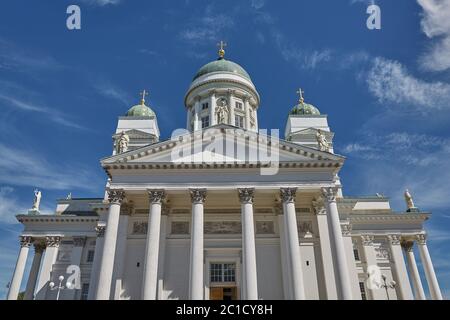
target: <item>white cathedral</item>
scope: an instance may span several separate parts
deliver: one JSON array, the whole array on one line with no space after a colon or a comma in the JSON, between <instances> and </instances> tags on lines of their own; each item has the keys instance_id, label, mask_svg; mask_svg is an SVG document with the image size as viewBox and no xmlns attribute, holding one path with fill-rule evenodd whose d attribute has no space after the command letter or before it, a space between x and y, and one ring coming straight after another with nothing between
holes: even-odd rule
<instances>
[{"instance_id":1,"label":"white cathedral","mask_svg":"<svg viewBox=\"0 0 450 320\"><path fill-rule=\"evenodd\" d=\"M169 140L161 141L156 114L145 103L145 90L139 104L120 117L114 134L112 155L100 160L107 177L104 198L71 198L58 200L55 215L39 214L40 192L36 191L35 204L28 214L17 214L17 220L25 226L20 238L20 249L7 299L18 299L29 250L34 246L34 254L23 299L125 300L132 299L156 300L175 299L211 300L268 299L423 300L427 298L414 253L419 253L431 299L443 299L427 246L424 223L431 215L416 208L410 194L406 191L407 211L394 212L383 195L351 197L343 195L339 173L346 159L333 151L333 133L328 126L327 117L312 105L305 102L301 90L299 101L288 114L283 140L258 128L260 97L248 73L239 65L225 58L222 45L218 58L199 69L184 97L187 119L186 129L176 131Z\"/></svg>"}]
</instances>

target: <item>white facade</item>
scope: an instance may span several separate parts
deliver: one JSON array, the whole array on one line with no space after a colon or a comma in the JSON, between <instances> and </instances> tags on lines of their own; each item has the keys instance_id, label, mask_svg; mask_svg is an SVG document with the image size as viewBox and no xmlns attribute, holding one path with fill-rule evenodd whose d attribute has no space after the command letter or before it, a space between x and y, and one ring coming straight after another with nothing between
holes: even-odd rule
<instances>
[{"instance_id":1,"label":"white facade","mask_svg":"<svg viewBox=\"0 0 450 320\"><path fill-rule=\"evenodd\" d=\"M418 248L432 299L442 298L427 246L423 223L431 214L414 210L409 212L392 212L387 197L344 197L338 174L344 163L344 157L334 154L332 144L333 134L324 115L289 115L285 132L286 140L273 140L258 131L257 115L260 99L253 83L221 58L214 68L194 80L185 97L188 131L174 139L160 142L156 117L121 117L113 137L116 142L123 132L130 137L125 152L119 152L115 142L112 156L102 159L101 163L108 176L105 197L93 199L67 199L58 201L55 215L18 215L17 219L24 225L19 255L8 298L17 299L30 247L34 246L35 252L25 295L26 299L56 299L57 291L48 288L51 281L57 284L61 274L67 279L73 271L68 272L68 266L79 266L81 272L74 289L61 290L59 299L250 299L349 299L426 299L413 250ZM251 152L269 141L279 157L276 163L277 174L261 174L272 165ZM316 137L321 131L328 142L328 150L323 150Z\"/></svg>"}]
</instances>

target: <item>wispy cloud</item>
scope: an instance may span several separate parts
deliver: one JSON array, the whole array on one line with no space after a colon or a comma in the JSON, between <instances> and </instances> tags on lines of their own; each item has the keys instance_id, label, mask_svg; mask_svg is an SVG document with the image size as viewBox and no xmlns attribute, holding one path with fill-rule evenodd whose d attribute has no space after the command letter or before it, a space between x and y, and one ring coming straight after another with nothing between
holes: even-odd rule
<instances>
[{"instance_id":1,"label":"wispy cloud","mask_svg":"<svg viewBox=\"0 0 450 320\"><path fill-rule=\"evenodd\" d=\"M97 79L92 85L97 92L98 93L103 96L117 101L126 106L130 106L130 101L132 101L129 95L124 91L110 82L109 81L101 80Z\"/></svg>"},{"instance_id":2,"label":"wispy cloud","mask_svg":"<svg viewBox=\"0 0 450 320\"><path fill-rule=\"evenodd\" d=\"M421 56L419 61L424 69L432 71L444 71L450 69L450 0L417 0L418 4L422 7L423 11L422 15L421 26L422 30L428 38L433 39L433 43L424 55Z\"/></svg>"},{"instance_id":3,"label":"wispy cloud","mask_svg":"<svg viewBox=\"0 0 450 320\"><path fill-rule=\"evenodd\" d=\"M450 85L442 82L427 82L412 76L402 64L399 62L379 57L375 57L372 66L368 73L366 81L370 92L382 103L387 102L399 105L404 104L415 106L417 111L426 111L422 107L429 109L438 109L450 107Z\"/></svg>"},{"instance_id":4,"label":"wispy cloud","mask_svg":"<svg viewBox=\"0 0 450 320\"><path fill-rule=\"evenodd\" d=\"M115 5L119 4L122 0L83 0L81 1L90 5L100 6Z\"/></svg>"},{"instance_id":5,"label":"wispy cloud","mask_svg":"<svg viewBox=\"0 0 450 320\"><path fill-rule=\"evenodd\" d=\"M26 212L26 208L19 204L13 193L14 189L6 186L7 187L0 187L0 222L11 224L17 222L15 218L15 214Z\"/></svg>"},{"instance_id":6,"label":"wispy cloud","mask_svg":"<svg viewBox=\"0 0 450 320\"><path fill-rule=\"evenodd\" d=\"M12 186L27 186L53 190L65 190L78 189L92 191L98 190L101 185L101 178L94 174L89 170L80 166L72 164L58 165L54 165L50 163L35 150L28 148L17 148L6 145L0 142L0 153L3 157L0 157L0 182Z\"/></svg>"}]
</instances>

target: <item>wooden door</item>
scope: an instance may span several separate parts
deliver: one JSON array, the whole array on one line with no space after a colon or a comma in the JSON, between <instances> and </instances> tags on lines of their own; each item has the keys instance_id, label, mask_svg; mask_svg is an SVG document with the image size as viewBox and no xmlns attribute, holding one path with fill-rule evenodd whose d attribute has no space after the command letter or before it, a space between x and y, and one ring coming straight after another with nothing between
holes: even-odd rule
<instances>
[{"instance_id":1,"label":"wooden door","mask_svg":"<svg viewBox=\"0 0 450 320\"><path fill-rule=\"evenodd\" d=\"M210 300L223 300L223 288L219 287L211 287L210 290Z\"/></svg>"}]
</instances>

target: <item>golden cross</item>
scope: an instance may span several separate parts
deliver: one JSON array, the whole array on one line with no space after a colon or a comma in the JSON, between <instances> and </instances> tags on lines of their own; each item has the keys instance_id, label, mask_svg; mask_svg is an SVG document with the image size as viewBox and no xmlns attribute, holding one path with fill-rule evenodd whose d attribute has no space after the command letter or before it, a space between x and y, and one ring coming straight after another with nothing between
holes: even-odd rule
<instances>
[{"instance_id":1,"label":"golden cross","mask_svg":"<svg viewBox=\"0 0 450 320\"><path fill-rule=\"evenodd\" d=\"M223 41L219 41L221 42L216 45L219 47L219 54L220 58L223 58L225 54L225 50L223 49L228 45Z\"/></svg>"},{"instance_id":2,"label":"golden cross","mask_svg":"<svg viewBox=\"0 0 450 320\"><path fill-rule=\"evenodd\" d=\"M145 91L147 90L143 90L140 94L142 96L141 100L141 104L144 104L145 102L145 96L148 96L148 92Z\"/></svg>"},{"instance_id":3,"label":"golden cross","mask_svg":"<svg viewBox=\"0 0 450 320\"><path fill-rule=\"evenodd\" d=\"M299 94L299 102L302 103L304 102L304 98L303 96L304 92L300 87L296 93Z\"/></svg>"}]
</instances>

